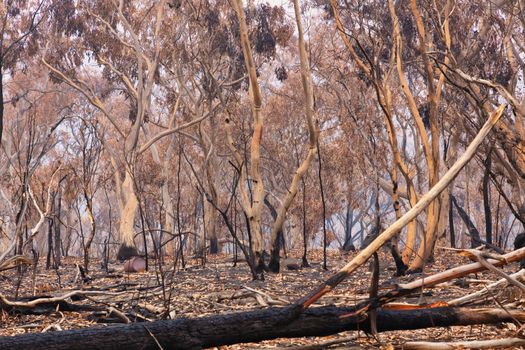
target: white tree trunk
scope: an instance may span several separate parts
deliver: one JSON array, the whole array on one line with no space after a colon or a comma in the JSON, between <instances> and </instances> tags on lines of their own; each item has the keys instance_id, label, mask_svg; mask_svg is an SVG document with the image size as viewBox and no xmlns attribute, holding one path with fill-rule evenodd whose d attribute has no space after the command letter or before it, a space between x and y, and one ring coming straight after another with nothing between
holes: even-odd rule
<instances>
[{"instance_id":1,"label":"white tree trunk","mask_svg":"<svg viewBox=\"0 0 525 350\"><path fill-rule=\"evenodd\" d=\"M137 254L136 247L134 241L135 230L134 229L134 224L136 213L138 206L138 200L134 188L132 176L129 171L126 171L125 177L122 183L121 194L121 198L122 202L120 206L121 210L119 229L119 236L121 243L121 247L119 251L118 259L123 260Z\"/></svg>"}]
</instances>

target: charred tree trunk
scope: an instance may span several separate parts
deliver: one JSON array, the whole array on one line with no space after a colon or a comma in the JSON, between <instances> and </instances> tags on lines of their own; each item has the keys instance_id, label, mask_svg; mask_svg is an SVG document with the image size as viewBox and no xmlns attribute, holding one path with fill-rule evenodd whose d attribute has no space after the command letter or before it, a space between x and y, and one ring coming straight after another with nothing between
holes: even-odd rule
<instances>
[{"instance_id":1,"label":"charred tree trunk","mask_svg":"<svg viewBox=\"0 0 525 350\"><path fill-rule=\"evenodd\" d=\"M58 268L61 264L61 249L62 245L61 232L61 221L62 199L62 191L60 187L59 187L57 195L57 206L55 215L53 220L54 226L54 250L55 268Z\"/></svg>"},{"instance_id":2,"label":"charred tree trunk","mask_svg":"<svg viewBox=\"0 0 525 350\"><path fill-rule=\"evenodd\" d=\"M469 216L462 207L459 206L455 197L451 195L452 201L458 212L461 218L464 222L467 227L469 234L471 238L471 248L474 248L478 246L482 243L479 232L472 221Z\"/></svg>"},{"instance_id":3,"label":"charred tree trunk","mask_svg":"<svg viewBox=\"0 0 525 350\"><path fill-rule=\"evenodd\" d=\"M0 257L0 262L3 261L7 254L9 254L9 250L15 249L15 254L22 255L23 241L22 227L24 220L25 215L27 208L27 199L28 195L27 190L27 184L24 184L22 191L22 198L19 210L16 215L15 242L12 243L12 249L8 248L7 251L3 252Z\"/></svg>"},{"instance_id":4,"label":"charred tree trunk","mask_svg":"<svg viewBox=\"0 0 525 350\"><path fill-rule=\"evenodd\" d=\"M322 170L322 160L321 156L319 139L318 138L316 144L317 148L318 160L318 176L321 196L322 206L323 231L323 269L327 271L327 243L326 220L326 207L325 196L323 187Z\"/></svg>"},{"instance_id":5,"label":"charred tree trunk","mask_svg":"<svg viewBox=\"0 0 525 350\"><path fill-rule=\"evenodd\" d=\"M345 236L344 243L342 249L345 251L356 251L355 247L353 243L352 231L353 223L353 213L350 209L350 205L348 202L346 210L345 223Z\"/></svg>"},{"instance_id":6,"label":"charred tree trunk","mask_svg":"<svg viewBox=\"0 0 525 350\"><path fill-rule=\"evenodd\" d=\"M53 236L54 222L54 218L49 216L48 221L48 248L46 260L46 269L50 269L51 267L52 262L53 244ZM54 209L55 199L55 195L53 191L51 194L51 211L55 210Z\"/></svg>"},{"instance_id":7,"label":"charred tree trunk","mask_svg":"<svg viewBox=\"0 0 525 350\"><path fill-rule=\"evenodd\" d=\"M449 221L450 239L450 243L452 248L456 247L455 241L456 243L455 230L454 226L453 209L454 207L452 201L452 197L453 199L452 192L449 196Z\"/></svg>"},{"instance_id":8,"label":"charred tree trunk","mask_svg":"<svg viewBox=\"0 0 525 350\"><path fill-rule=\"evenodd\" d=\"M490 199L490 183L491 161L491 153L490 150L485 161L485 168L483 180L483 200L485 220L486 237L486 241L488 244L492 244L492 221Z\"/></svg>"},{"instance_id":9,"label":"charred tree trunk","mask_svg":"<svg viewBox=\"0 0 525 350\"><path fill-rule=\"evenodd\" d=\"M340 317L356 311L351 308L339 308L331 306L307 310L294 319L288 309L269 308L269 309L191 319L185 318L133 324L47 333L39 333L0 337L0 348L4 350L43 349L51 350L95 348L99 350L121 348L129 350L138 349L199 349L224 345L259 341L284 337L323 336L349 330L358 330L370 331L369 319L365 316ZM408 330L435 327L446 327L454 325L466 325L504 322L525 321L525 313L520 311L508 311L497 309L477 309L442 307L416 310L377 310L376 323L378 332L393 330Z\"/></svg>"},{"instance_id":10,"label":"charred tree trunk","mask_svg":"<svg viewBox=\"0 0 525 350\"><path fill-rule=\"evenodd\" d=\"M211 236L210 238L209 236L210 244L210 254L218 254L219 250L218 240L217 236Z\"/></svg>"},{"instance_id":11,"label":"charred tree trunk","mask_svg":"<svg viewBox=\"0 0 525 350\"><path fill-rule=\"evenodd\" d=\"M139 198L138 202L138 206L139 210L141 227L142 231L142 235L144 247L145 268L146 271L150 270L149 269L149 257L147 243L147 237L145 221L145 214L143 210L142 205ZM138 256L138 251L137 254Z\"/></svg>"},{"instance_id":12,"label":"charred tree trunk","mask_svg":"<svg viewBox=\"0 0 525 350\"><path fill-rule=\"evenodd\" d=\"M208 230L206 219L205 197L204 193L202 193L200 197L202 208L202 236L199 256L201 260L201 265L205 267L207 256L207 228Z\"/></svg>"},{"instance_id":13,"label":"charred tree trunk","mask_svg":"<svg viewBox=\"0 0 525 350\"><path fill-rule=\"evenodd\" d=\"M304 178L302 180L302 190L303 194L302 203L302 218L303 240L303 250L302 263L302 267L308 267L310 266L307 258L307 233L306 212L306 186Z\"/></svg>"},{"instance_id":14,"label":"charred tree trunk","mask_svg":"<svg viewBox=\"0 0 525 350\"><path fill-rule=\"evenodd\" d=\"M179 140L179 148L177 164L177 193L176 212L177 228L179 239L179 248L177 252L177 258L180 254L182 268L185 268L184 251L184 247L182 235L182 228L180 207L181 199L181 170L182 148ZM177 261L175 258L175 265Z\"/></svg>"},{"instance_id":15,"label":"charred tree trunk","mask_svg":"<svg viewBox=\"0 0 525 350\"><path fill-rule=\"evenodd\" d=\"M268 267L270 272L279 273L280 269L280 252L283 240L283 233L282 228L278 231L278 236L276 240L274 240L271 250L270 257L270 261ZM266 195L264 199L264 203L269 210L273 220L276 221L278 214L274 206L269 201Z\"/></svg>"}]
</instances>

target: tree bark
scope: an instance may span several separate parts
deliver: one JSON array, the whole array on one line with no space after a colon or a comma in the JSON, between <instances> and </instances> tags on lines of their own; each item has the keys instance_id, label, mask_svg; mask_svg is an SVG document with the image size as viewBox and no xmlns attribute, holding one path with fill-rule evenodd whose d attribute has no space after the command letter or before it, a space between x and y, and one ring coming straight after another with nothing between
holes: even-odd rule
<instances>
[{"instance_id":1,"label":"tree bark","mask_svg":"<svg viewBox=\"0 0 525 350\"><path fill-rule=\"evenodd\" d=\"M241 168L241 202L244 212L248 219L249 230L251 234L252 250L255 256L258 279L264 279L264 270L265 266L263 254L263 240L261 228L261 213L264 195L264 185L260 169L260 150L264 121L264 115L262 109L262 95L257 78L256 67L250 44L243 4L243 0L233 0L232 4L235 10L239 24L240 38L246 68L249 80L250 94L252 107L253 123L253 132L250 147L250 159L249 174L251 182L251 196L249 195L250 189L246 188L246 184L248 184L245 168L248 168L241 159L235 147L230 133L228 137L228 144L235 156L238 164ZM230 122L227 118L224 122L228 132L231 127Z\"/></svg>"},{"instance_id":2,"label":"tree bark","mask_svg":"<svg viewBox=\"0 0 525 350\"><path fill-rule=\"evenodd\" d=\"M92 199L89 195L86 188L84 188L84 198L86 202L86 211L90 224L90 232L87 240L84 244L84 253L83 264L85 272L89 274L89 269L90 249L96 233L96 222L93 210L93 206Z\"/></svg>"},{"instance_id":3,"label":"tree bark","mask_svg":"<svg viewBox=\"0 0 525 350\"><path fill-rule=\"evenodd\" d=\"M315 155L319 150L318 131L314 121L315 109L311 71L305 42L299 2L295 0L293 2L298 35L298 41L301 71L301 80L305 97L305 113L309 136L309 144L308 153L296 170L293 177L285 197L278 211L277 218L273 221L271 239L273 246L271 255L270 268L272 272L279 272L280 260L279 251L274 251L275 248L279 246L280 237L287 212L296 196L298 190L299 182L303 177L307 171ZM321 158L319 153L319 174L322 200L323 202L323 211L325 210L324 195L322 187L321 170ZM326 238L324 238L323 250L326 256ZM326 236L326 230L324 220L323 227L324 237ZM323 266L326 270L326 259L323 259Z\"/></svg>"},{"instance_id":4,"label":"tree bark","mask_svg":"<svg viewBox=\"0 0 525 350\"><path fill-rule=\"evenodd\" d=\"M61 249L62 243L61 230L61 226L62 218L61 220L62 204L62 190L59 183L57 196L56 203L57 206L55 215L53 220L54 226L54 251L55 267L58 268L61 264Z\"/></svg>"},{"instance_id":5,"label":"tree bark","mask_svg":"<svg viewBox=\"0 0 525 350\"><path fill-rule=\"evenodd\" d=\"M50 269L51 268L53 247L53 237L54 221L54 217L49 217L48 220L48 231L47 248L46 265L46 269ZM54 211L55 201L55 196L54 191L51 195L52 200L51 205L51 210ZM21 250L20 253L22 253Z\"/></svg>"},{"instance_id":6,"label":"tree bark","mask_svg":"<svg viewBox=\"0 0 525 350\"><path fill-rule=\"evenodd\" d=\"M466 212L457 202L456 198L454 196L450 196L452 197L452 202L456 208L461 218L465 224L471 238L471 248L475 248L481 244L480 234L478 230Z\"/></svg>"},{"instance_id":7,"label":"tree bark","mask_svg":"<svg viewBox=\"0 0 525 350\"><path fill-rule=\"evenodd\" d=\"M131 173L126 170L125 178L122 184L121 197L122 195L121 214L119 228L119 232L121 240L121 245L117 257L120 260L125 260L133 256L138 254L134 241L134 222L136 213L138 206L138 200L135 191Z\"/></svg>"},{"instance_id":8,"label":"tree bark","mask_svg":"<svg viewBox=\"0 0 525 350\"><path fill-rule=\"evenodd\" d=\"M322 161L320 149L319 139L316 140L318 159L318 174L320 193L321 197L322 209L322 217L323 239L323 266L322 264L324 270L328 270L327 265L327 242L326 219L326 204L324 191L323 187L322 170Z\"/></svg>"},{"instance_id":9,"label":"tree bark","mask_svg":"<svg viewBox=\"0 0 525 350\"><path fill-rule=\"evenodd\" d=\"M283 240L283 233L282 228L277 232L277 238L272 241L272 246L270 256L270 261L268 267L271 272L278 273L280 270L280 253L281 247ZM264 199L265 204L269 210L273 220L276 221L278 216L277 210L275 208L268 199L267 194Z\"/></svg>"},{"instance_id":10,"label":"tree bark","mask_svg":"<svg viewBox=\"0 0 525 350\"><path fill-rule=\"evenodd\" d=\"M307 228L306 217L307 213L306 208L306 186L304 178L302 178L302 197L303 195L302 202L302 226L303 250L302 263L302 267L309 267L310 265L307 258L308 247L307 234Z\"/></svg>"},{"instance_id":11,"label":"tree bark","mask_svg":"<svg viewBox=\"0 0 525 350\"><path fill-rule=\"evenodd\" d=\"M353 218L353 212L351 209L350 203L347 203L346 211L345 216L345 235L343 247L342 246L343 251L354 251L356 250L354 244L353 245L352 228L354 223Z\"/></svg>"},{"instance_id":12,"label":"tree bark","mask_svg":"<svg viewBox=\"0 0 525 350\"><path fill-rule=\"evenodd\" d=\"M454 224L453 211L452 195L450 192L449 197L449 221L450 239L450 243L452 248L456 248L456 241Z\"/></svg>"},{"instance_id":13,"label":"tree bark","mask_svg":"<svg viewBox=\"0 0 525 350\"><path fill-rule=\"evenodd\" d=\"M124 325L46 333L38 333L7 337L0 337L0 348L4 350L43 349L55 350L66 349L83 349L94 348L102 350L120 348L129 350L138 349L159 349L159 345L164 349L196 349L248 342L252 342L285 337L324 336L350 330L363 330L368 333L370 327L368 319L364 316L347 316L356 310L349 308L340 308L329 306L307 310L299 317L290 322L290 316L285 308L275 308L190 319L186 318ZM454 308L447 307L413 310L377 310L377 332L393 330L407 330L458 325L486 324L504 322L525 321L525 312L514 310Z\"/></svg>"},{"instance_id":14,"label":"tree bark","mask_svg":"<svg viewBox=\"0 0 525 350\"><path fill-rule=\"evenodd\" d=\"M486 237L486 241L488 244L492 244L492 218L491 214L490 191L490 183L491 161L491 152L490 150L485 161L485 168L483 180L483 200L485 220Z\"/></svg>"}]
</instances>

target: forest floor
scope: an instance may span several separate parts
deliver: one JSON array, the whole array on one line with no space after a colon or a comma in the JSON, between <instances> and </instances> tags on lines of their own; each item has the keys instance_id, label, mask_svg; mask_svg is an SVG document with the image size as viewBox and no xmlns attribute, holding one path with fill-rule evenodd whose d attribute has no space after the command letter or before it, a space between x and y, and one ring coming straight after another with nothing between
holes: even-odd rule
<instances>
[{"instance_id":1,"label":"forest floor","mask_svg":"<svg viewBox=\"0 0 525 350\"><path fill-rule=\"evenodd\" d=\"M231 255L208 256L207 264L203 267L200 259L190 259L186 264L186 268L172 275L173 261L166 257L161 274L158 266L151 266L148 272L128 274L124 272L121 264L111 264L108 272L101 269L99 261L92 261L91 283L79 283L77 264L81 264L81 258L64 257L60 269L45 269L45 261L41 260L35 272L30 266L21 276L16 269L0 273L0 293L12 299L16 296L23 298L34 296L59 296L75 290L89 290L101 292L70 303L77 305L92 306L93 310L60 311L42 308L41 314L8 313L0 311L0 336L36 332L72 329L97 326L123 321L123 317L106 311L111 307L121 311L133 322L159 319L169 303L170 309L167 313L171 318L183 316L192 317L262 308L272 305L285 304L295 301L330 276L353 257L355 253L343 254L331 250L328 260L328 271L322 270L322 252L316 251L309 255L311 267L295 271L284 271L279 275L267 274L265 281L252 281L246 263L240 262L234 267ZM277 348L306 349L304 345L324 344L321 348L391 348L391 344L398 345L408 341L461 341L499 338L516 336L517 327L513 324L500 324L463 327L434 328L412 331L396 331L379 333L379 341L361 332L349 332L327 337L319 337L271 340L262 342L221 347L221 349L273 349ZM442 284L419 294L402 300L414 304L425 302L446 301L478 290L491 281L499 279L494 275L485 271L454 282ZM357 302L367 298L371 274L367 265L359 269L331 293L320 299L319 305L351 306ZM467 263L466 259L446 250L437 250L436 261L425 269L424 276ZM386 288L396 283L404 283L423 276L392 277L395 271L390 256L383 250L380 255L381 264L380 287ZM485 305L495 306L523 298L513 287L507 287L494 298L486 301ZM504 269L509 272L519 270L515 262Z\"/></svg>"}]
</instances>

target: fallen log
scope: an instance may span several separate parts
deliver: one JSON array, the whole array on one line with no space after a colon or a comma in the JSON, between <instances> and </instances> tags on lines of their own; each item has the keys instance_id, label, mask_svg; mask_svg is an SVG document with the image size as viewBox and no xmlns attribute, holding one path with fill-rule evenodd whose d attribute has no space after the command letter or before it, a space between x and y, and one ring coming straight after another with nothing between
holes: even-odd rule
<instances>
[{"instance_id":1,"label":"fallen log","mask_svg":"<svg viewBox=\"0 0 525 350\"><path fill-rule=\"evenodd\" d=\"M364 315L341 318L341 316L351 314L356 309L328 306L308 309L291 322L286 322L289 317L289 311L285 308L276 308L195 318L183 318L105 327L101 328L90 328L49 333L26 334L9 337L0 337L0 349L5 350L42 349L56 350L67 349L109 349L122 348L127 350L142 349L185 349L200 349L209 347L282 338L310 336L324 336L350 330L359 330L370 331L368 318ZM525 321L525 312L520 310L481 309L442 307L428 309L395 311L378 309L376 317L377 331L407 330L458 325L486 324L504 322Z\"/></svg>"}]
</instances>

